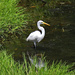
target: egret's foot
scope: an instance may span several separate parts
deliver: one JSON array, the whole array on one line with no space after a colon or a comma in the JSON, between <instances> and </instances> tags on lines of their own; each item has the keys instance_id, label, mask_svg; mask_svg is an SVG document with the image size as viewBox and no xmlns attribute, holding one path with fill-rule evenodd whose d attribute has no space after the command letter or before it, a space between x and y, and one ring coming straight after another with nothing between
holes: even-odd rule
<instances>
[{"instance_id":1,"label":"egret's foot","mask_svg":"<svg viewBox=\"0 0 75 75\"><path fill-rule=\"evenodd\" d=\"M36 49L36 47L33 43L33 48Z\"/></svg>"},{"instance_id":2,"label":"egret's foot","mask_svg":"<svg viewBox=\"0 0 75 75\"><path fill-rule=\"evenodd\" d=\"M35 49L37 48L35 47L34 47Z\"/></svg>"}]
</instances>

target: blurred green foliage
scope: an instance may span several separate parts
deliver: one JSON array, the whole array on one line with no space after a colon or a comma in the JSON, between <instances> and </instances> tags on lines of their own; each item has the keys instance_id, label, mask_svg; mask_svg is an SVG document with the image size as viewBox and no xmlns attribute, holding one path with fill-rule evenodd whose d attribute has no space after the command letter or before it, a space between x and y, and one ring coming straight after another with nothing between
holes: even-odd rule
<instances>
[{"instance_id":1,"label":"blurred green foliage","mask_svg":"<svg viewBox=\"0 0 75 75\"><path fill-rule=\"evenodd\" d=\"M28 11L28 12L31 16L31 20L36 23L39 19L41 19L45 21L46 19L46 21L50 19L52 18L50 17L55 17L60 16L65 17L62 15L65 15L65 10L66 12L66 13L71 11L69 10L68 9L74 4L74 0L42 0L44 1L41 0L31 0L33 1L29 0L21 0L20 3L22 6L27 7ZM47 3L42 2L45 1Z\"/></svg>"},{"instance_id":2,"label":"blurred green foliage","mask_svg":"<svg viewBox=\"0 0 75 75\"><path fill-rule=\"evenodd\" d=\"M45 65L45 66L41 68L35 68L35 65L29 63L26 58L25 55L26 54L23 54L24 60L25 61L21 63L19 60L18 62L14 61L13 57L12 59L12 54L9 54L9 56L5 50L1 51L0 52L0 75L75 75L75 70L70 70L74 68L73 67L75 63L69 64L64 63L66 62L62 63L62 61L58 62L59 63L55 62L54 62L50 65L48 65L48 63L45 59L45 63L44 61ZM35 57L34 62L37 63L36 59L37 60ZM42 60L44 59L43 57Z\"/></svg>"}]
</instances>

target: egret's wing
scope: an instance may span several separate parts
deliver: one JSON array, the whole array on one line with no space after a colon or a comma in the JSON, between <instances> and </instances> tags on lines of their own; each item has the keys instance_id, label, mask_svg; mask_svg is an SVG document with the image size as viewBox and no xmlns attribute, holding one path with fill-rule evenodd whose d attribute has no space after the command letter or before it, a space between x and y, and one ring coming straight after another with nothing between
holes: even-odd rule
<instances>
[{"instance_id":1,"label":"egret's wing","mask_svg":"<svg viewBox=\"0 0 75 75\"><path fill-rule=\"evenodd\" d=\"M31 33L30 34L27 38L26 41L33 41L37 40L37 39L41 34L39 31L35 31Z\"/></svg>"}]
</instances>

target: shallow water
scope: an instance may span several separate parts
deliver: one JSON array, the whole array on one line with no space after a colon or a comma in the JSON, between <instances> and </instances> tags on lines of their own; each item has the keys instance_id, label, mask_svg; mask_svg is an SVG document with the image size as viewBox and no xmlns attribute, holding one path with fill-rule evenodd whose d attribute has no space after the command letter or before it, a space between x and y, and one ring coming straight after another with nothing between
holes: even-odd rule
<instances>
[{"instance_id":1,"label":"shallow water","mask_svg":"<svg viewBox=\"0 0 75 75\"><path fill-rule=\"evenodd\" d=\"M30 55L33 56L37 54L45 54L47 60L50 61L56 60L60 61L58 60L67 61L68 63L73 62L75 62L75 12L74 14L75 10L75 7L71 7L70 9L62 10L64 9L60 10L60 11L62 11L61 13L57 13L59 12L59 10L58 10L53 9L56 11L50 10L48 11L51 11L53 13L54 11L55 15L54 17L53 15L49 20L46 21L50 24L51 24L51 27L46 27L46 26L44 27L46 31L46 33L45 37L41 42L37 44L37 48L35 50L33 47L33 43L31 42L26 42L24 37L26 37L29 35L22 34L21 36L17 37L17 36L8 38L8 40L6 40L4 44L5 48L7 48L9 50L8 53L13 53L14 51L14 55L13 56L15 60L21 60L22 62L23 58L22 53L25 53L27 57L27 53L28 51ZM56 13L57 14L61 14L63 15L56 16ZM28 31L30 32L34 31L32 30Z\"/></svg>"}]
</instances>

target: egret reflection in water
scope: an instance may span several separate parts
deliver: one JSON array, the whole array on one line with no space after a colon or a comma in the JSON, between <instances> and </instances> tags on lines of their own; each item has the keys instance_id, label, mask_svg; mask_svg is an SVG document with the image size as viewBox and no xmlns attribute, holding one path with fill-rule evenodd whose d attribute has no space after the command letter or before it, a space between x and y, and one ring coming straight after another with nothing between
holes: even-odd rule
<instances>
[{"instance_id":1,"label":"egret reflection in water","mask_svg":"<svg viewBox=\"0 0 75 75\"><path fill-rule=\"evenodd\" d=\"M45 63L44 60L36 55L34 57L30 57L29 53L27 52L28 57L32 65L33 65L37 68L42 69L40 68L45 67Z\"/></svg>"}]
</instances>

